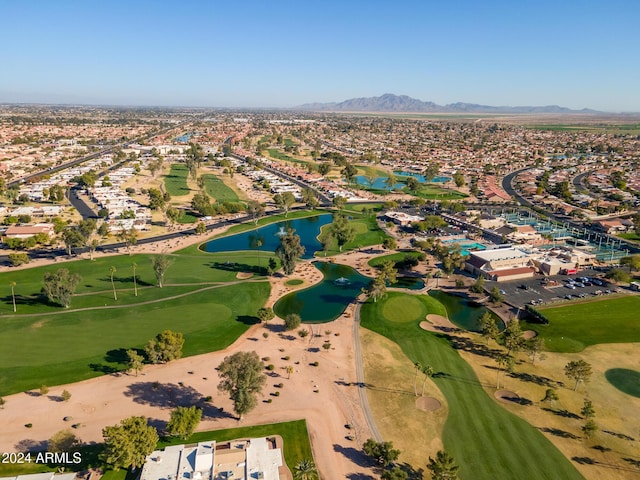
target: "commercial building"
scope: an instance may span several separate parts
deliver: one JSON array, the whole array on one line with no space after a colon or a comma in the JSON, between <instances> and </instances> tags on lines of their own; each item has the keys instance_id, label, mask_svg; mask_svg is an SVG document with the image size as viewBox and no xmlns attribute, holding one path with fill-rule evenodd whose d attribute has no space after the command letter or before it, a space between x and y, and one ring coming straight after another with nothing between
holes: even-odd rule
<instances>
[{"instance_id":1,"label":"commercial building","mask_svg":"<svg viewBox=\"0 0 640 480\"><path fill-rule=\"evenodd\" d=\"M531 256L527 253L512 247L469 252L470 255L464 266L466 270L477 276L483 276L490 280L499 281L505 281L529 278L533 277L535 273L535 269L533 268Z\"/></svg>"}]
</instances>

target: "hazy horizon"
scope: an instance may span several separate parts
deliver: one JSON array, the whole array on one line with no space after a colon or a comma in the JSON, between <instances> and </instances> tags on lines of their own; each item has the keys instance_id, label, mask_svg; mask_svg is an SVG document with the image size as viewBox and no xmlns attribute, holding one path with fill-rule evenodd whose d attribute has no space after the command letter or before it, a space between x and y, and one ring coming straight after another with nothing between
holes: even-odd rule
<instances>
[{"instance_id":1,"label":"hazy horizon","mask_svg":"<svg viewBox=\"0 0 640 480\"><path fill-rule=\"evenodd\" d=\"M480 4L467 0L455 3L410 1L328 2L308 4L286 1L274 3L250 0L232 5L193 0L170 5L146 1L131 3L118 0L104 4L28 1L5 4L1 9L4 23L0 36L4 49L2 62L4 74L0 79L0 103L16 103L254 109L286 109L307 103L325 103L392 93L444 105L459 102L496 106L559 106L579 110L586 108L607 112L640 112L640 93L636 86L640 66L635 61L640 32L635 25L640 5L628 0L616 0L605 3L586 0L578 7L545 0L530 5L500 0Z\"/></svg>"}]
</instances>

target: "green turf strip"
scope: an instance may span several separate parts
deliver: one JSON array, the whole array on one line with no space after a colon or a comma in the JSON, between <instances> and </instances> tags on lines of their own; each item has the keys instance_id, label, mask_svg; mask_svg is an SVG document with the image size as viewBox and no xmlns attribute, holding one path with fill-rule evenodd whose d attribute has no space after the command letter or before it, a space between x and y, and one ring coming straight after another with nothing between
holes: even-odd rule
<instances>
[{"instance_id":1,"label":"green turf strip","mask_svg":"<svg viewBox=\"0 0 640 480\"><path fill-rule=\"evenodd\" d=\"M640 342L640 296L624 296L615 298L605 297L583 302L570 302L556 307L540 308L539 310L549 321L549 325L527 324L523 328L533 329L545 339L545 348L551 351L562 352L578 352L591 345L606 343L619 343Z\"/></svg>"},{"instance_id":2,"label":"green turf strip","mask_svg":"<svg viewBox=\"0 0 640 480\"><path fill-rule=\"evenodd\" d=\"M504 409L486 394L473 370L452 347L444 335L431 333L420 329L419 324L428 313L442 314L444 307L436 301L428 297L414 297L394 292L388 294L385 299L377 302L368 301L362 308L361 316L362 326L385 336L398 344L411 361L432 366L435 371L434 380L445 396L449 407L449 415L444 429L443 440L445 448L453 455L460 466L460 478L464 480L525 479L537 480L576 479L583 478L575 468L548 439L528 423ZM407 318L405 322L391 321L384 316L385 304L390 301L397 302L397 299L420 298L424 307L412 318Z\"/></svg>"},{"instance_id":3,"label":"green turf strip","mask_svg":"<svg viewBox=\"0 0 640 480\"><path fill-rule=\"evenodd\" d=\"M0 340L0 396L35 388L43 384L52 385L82 380L123 368L122 349L142 348L149 339L165 329L182 332L185 338L184 357L224 349L256 322L255 313L266 301L270 288L268 282L244 282L236 285L211 288L172 299L162 300L146 305L138 305L114 309L104 308L87 312L68 312L63 315L48 315L32 317L15 317L6 321Z\"/></svg>"},{"instance_id":4,"label":"green turf strip","mask_svg":"<svg viewBox=\"0 0 640 480\"><path fill-rule=\"evenodd\" d=\"M165 187L167 192L172 196L183 196L189 194L190 190L187 184L188 169L186 164L172 164L170 171L165 177Z\"/></svg>"}]
</instances>

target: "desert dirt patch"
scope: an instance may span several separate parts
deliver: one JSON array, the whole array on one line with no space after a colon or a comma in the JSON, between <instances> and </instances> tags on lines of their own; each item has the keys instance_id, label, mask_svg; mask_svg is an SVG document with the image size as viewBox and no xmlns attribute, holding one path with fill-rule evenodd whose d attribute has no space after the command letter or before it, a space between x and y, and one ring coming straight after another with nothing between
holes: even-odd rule
<instances>
[{"instance_id":1,"label":"desert dirt patch","mask_svg":"<svg viewBox=\"0 0 640 480\"><path fill-rule=\"evenodd\" d=\"M361 327L360 334L368 401L378 429L385 440L393 442L394 448L401 450L401 459L415 468L424 468L424 459L435 455L439 449L443 449L442 434L448 411L446 399L432 379L427 377L424 390L425 396L432 397L440 403L441 409L428 412L418 408L415 401L421 396L424 377L421 373L416 379L414 364L404 353L397 344L378 334Z\"/></svg>"},{"instance_id":2,"label":"desert dirt patch","mask_svg":"<svg viewBox=\"0 0 640 480\"><path fill-rule=\"evenodd\" d=\"M514 372L505 374L501 383L504 389L518 392L519 401L502 401L496 398L500 405L535 426L568 458L589 458L589 462L573 462L577 469L588 479L607 480L636 478L638 470L630 467L629 459L637 457L637 445L640 422L637 412L640 407L640 398L634 398L619 391L609 384L604 373L613 366L620 368L637 368L637 351L639 344L604 344L591 346L579 353L567 353L545 352L543 356L537 356L534 364L525 353L516 353ZM457 351L472 367L489 395L495 394L495 360L485 354L498 349L493 342L487 349L478 333L461 332L457 334L472 340L478 348L478 355L462 349ZM591 365L593 372L588 383L581 383L574 392L575 382L564 375L564 367L570 361L583 359ZM591 440L585 439L581 429L584 421L579 414L586 398L592 401L596 412L596 422L599 428ZM548 388L555 388L560 398L551 405L542 401ZM593 446L603 446L599 450Z\"/></svg>"},{"instance_id":3,"label":"desert dirt patch","mask_svg":"<svg viewBox=\"0 0 640 480\"><path fill-rule=\"evenodd\" d=\"M434 411L439 410L442 406L441 402L437 399L433 397L425 396L427 397L419 397L416 401L416 408L426 412L430 412Z\"/></svg>"}]
</instances>

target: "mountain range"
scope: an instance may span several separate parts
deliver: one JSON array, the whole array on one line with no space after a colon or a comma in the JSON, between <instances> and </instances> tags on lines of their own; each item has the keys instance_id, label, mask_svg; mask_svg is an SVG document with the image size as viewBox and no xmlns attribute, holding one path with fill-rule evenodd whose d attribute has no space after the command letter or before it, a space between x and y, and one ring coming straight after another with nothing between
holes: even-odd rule
<instances>
[{"instance_id":1,"label":"mountain range","mask_svg":"<svg viewBox=\"0 0 640 480\"><path fill-rule=\"evenodd\" d=\"M322 103L309 103L292 108L296 110L342 112L383 112L412 113L474 113L527 114L550 113L560 114L579 113L600 113L594 110L588 109L575 110L555 105L543 106L491 106L459 102L443 105L439 105L433 102L415 99L405 95L396 95L388 93L378 97L354 98L340 102Z\"/></svg>"}]
</instances>

